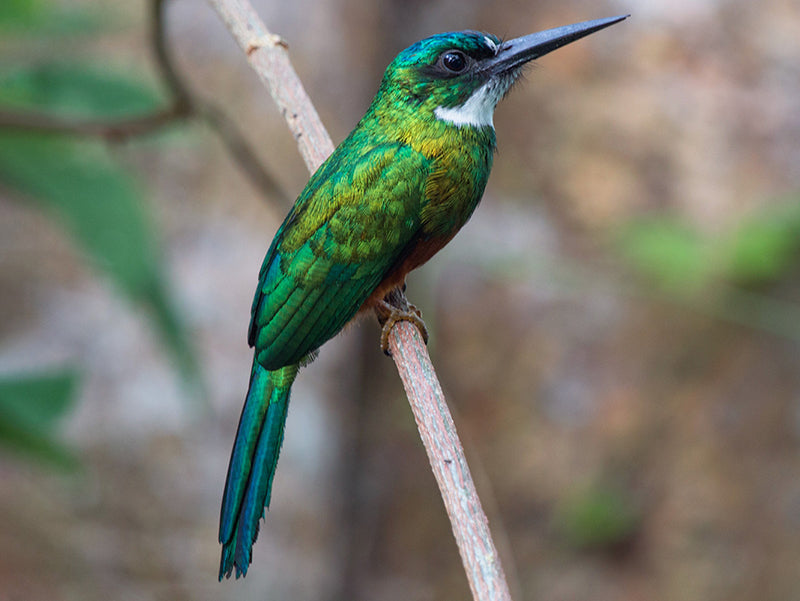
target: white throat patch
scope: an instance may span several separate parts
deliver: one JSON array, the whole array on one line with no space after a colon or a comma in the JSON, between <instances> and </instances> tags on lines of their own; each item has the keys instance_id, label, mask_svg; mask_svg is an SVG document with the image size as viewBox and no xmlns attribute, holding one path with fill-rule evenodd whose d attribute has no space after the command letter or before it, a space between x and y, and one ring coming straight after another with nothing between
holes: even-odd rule
<instances>
[{"instance_id":1,"label":"white throat patch","mask_svg":"<svg viewBox=\"0 0 800 601\"><path fill-rule=\"evenodd\" d=\"M438 119L452 123L460 127L467 125L477 127L489 126L493 128L493 113L504 91L499 89L496 81L490 80L479 88L461 105L453 107L447 107L439 106L434 109L434 114Z\"/></svg>"}]
</instances>

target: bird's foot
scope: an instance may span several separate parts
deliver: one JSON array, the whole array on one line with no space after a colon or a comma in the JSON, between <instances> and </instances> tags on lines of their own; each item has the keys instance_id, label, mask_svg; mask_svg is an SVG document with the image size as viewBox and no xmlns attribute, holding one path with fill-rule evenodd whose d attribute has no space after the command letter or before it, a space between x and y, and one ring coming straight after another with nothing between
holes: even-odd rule
<instances>
[{"instance_id":1,"label":"bird's foot","mask_svg":"<svg viewBox=\"0 0 800 601\"><path fill-rule=\"evenodd\" d=\"M397 289L391 292L377 304L376 311L379 322L382 326L381 337L381 348L387 356L392 356L389 347L389 335L396 322L407 321L416 326L427 345L428 339L428 333L420 311L417 307L409 303L401 290Z\"/></svg>"},{"instance_id":2,"label":"bird's foot","mask_svg":"<svg viewBox=\"0 0 800 601\"><path fill-rule=\"evenodd\" d=\"M408 304L408 310L401 310L386 303L385 308L390 311L382 325L381 338L381 347L383 351L387 356L391 356L391 352L389 349L389 335L394 325L398 322L403 321L407 321L416 326L422 336L426 345L428 341L428 332L419 310L413 304Z\"/></svg>"}]
</instances>

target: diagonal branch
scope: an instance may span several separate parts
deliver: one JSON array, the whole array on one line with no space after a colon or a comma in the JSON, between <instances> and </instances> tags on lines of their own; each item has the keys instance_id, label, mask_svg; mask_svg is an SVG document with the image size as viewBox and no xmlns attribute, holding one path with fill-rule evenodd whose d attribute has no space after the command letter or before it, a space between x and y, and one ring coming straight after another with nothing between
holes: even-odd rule
<instances>
[{"instance_id":1,"label":"diagonal branch","mask_svg":"<svg viewBox=\"0 0 800 601\"><path fill-rule=\"evenodd\" d=\"M201 119L217 134L240 167L258 189L266 196L276 198L283 198L287 196L272 176L259 161L256 154L236 125L227 114L214 104L202 99L192 92L189 86L180 75L167 42L166 21L166 8L167 0L151 0L150 16L151 24L151 41L157 64L164 82L172 97L173 109L179 112L185 111L187 115Z\"/></svg>"},{"instance_id":2,"label":"diagonal branch","mask_svg":"<svg viewBox=\"0 0 800 601\"><path fill-rule=\"evenodd\" d=\"M472 593L475 600L510 600L510 594L495 546L452 419L425 345L417 329L408 322L400 321L391 329L389 346L405 389L448 514ZM221 17L246 55L249 61L269 90L296 139L309 171L314 172L333 150L333 145L289 60L286 43L278 36L269 32L247 0L209 0Z\"/></svg>"}]
</instances>

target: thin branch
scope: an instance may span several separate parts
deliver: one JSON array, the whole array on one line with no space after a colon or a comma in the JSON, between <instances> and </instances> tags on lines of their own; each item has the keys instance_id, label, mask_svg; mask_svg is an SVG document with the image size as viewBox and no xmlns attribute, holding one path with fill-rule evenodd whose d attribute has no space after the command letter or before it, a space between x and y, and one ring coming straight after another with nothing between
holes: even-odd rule
<instances>
[{"instance_id":1,"label":"thin branch","mask_svg":"<svg viewBox=\"0 0 800 601\"><path fill-rule=\"evenodd\" d=\"M190 99L190 95L173 66L165 41L164 6L165 0L152 0L150 13L151 29L151 37L159 70L172 99L170 106L137 117L109 119L76 119L29 111L23 112L0 111L0 128L34 131L46 133L94 137L102 138L112 142L121 142L130 138L148 134L160 129L180 119L186 119L193 115L193 104Z\"/></svg>"},{"instance_id":2,"label":"thin branch","mask_svg":"<svg viewBox=\"0 0 800 601\"><path fill-rule=\"evenodd\" d=\"M151 42L157 65L164 83L173 98L173 103L177 106L184 107L187 112L191 112L195 102L189 87L180 75L176 67L169 47L167 43L166 18L166 0L151 0L150 9L150 30Z\"/></svg>"},{"instance_id":3,"label":"thin branch","mask_svg":"<svg viewBox=\"0 0 800 601\"><path fill-rule=\"evenodd\" d=\"M212 103L202 99L192 92L189 85L185 82L175 64L171 50L167 42L166 19L166 8L167 0L151 0L150 18L151 22L151 41L157 65L165 85L172 96L174 109L180 111L184 110L191 115L204 121L220 138L238 165L250 179L252 183L268 197L286 198L287 196L278 183L259 161L256 154L236 125L225 112Z\"/></svg>"},{"instance_id":4,"label":"thin branch","mask_svg":"<svg viewBox=\"0 0 800 601\"><path fill-rule=\"evenodd\" d=\"M425 344L418 329L406 320L395 324L389 338L389 347L402 381L447 512L473 596L474 600L511 601L509 587L489 528L488 521L476 490L456 428ZM408 306L403 295L391 299L401 309L408 311Z\"/></svg>"},{"instance_id":5,"label":"thin branch","mask_svg":"<svg viewBox=\"0 0 800 601\"><path fill-rule=\"evenodd\" d=\"M35 131L45 133L97 137L117 142L154 132L180 119L189 118L189 113L175 106L171 106L142 116L124 119L105 120L91 119L74 119L33 112L20 113L8 111L0 111L0 128L18 130Z\"/></svg>"},{"instance_id":6,"label":"thin branch","mask_svg":"<svg viewBox=\"0 0 800 601\"><path fill-rule=\"evenodd\" d=\"M405 389L448 514L474 600L510 600L510 594L495 546L452 419L425 345L417 329L411 323L400 321L393 327L389 339L390 349ZM289 60L286 43L279 37L269 32L247 0L209 0L226 24L253 67L269 89L296 139L309 170L313 173L333 150L333 145Z\"/></svg>"},{"instance_id":7,"label":"thin branch","mask_svg":"<svg viewBox=\"0 0 800 601\"><path fill-rule=\"evenodd\" d=\"M77 119L33 112L0 111L0 127L7 129L15 129L57 134L98 137L117 142L154 132L180 119L190 118L195 115L195 103L189 90L175 69L166 41L164 0L152 0L150 7L150 25L151 39L158 69L171 98L170 106L137 117L109 119Z\"/></svg>"},{"instance_id":8,"label":"thin branch","mask_svg":"<svg viewBox=\"0 0 800 601\"><path fill-rule=\"evenodd\" d=\"M166 0L150 0L150 36L156 65L170 98L169 105L140 116L114 119L80 119L58 116L30 111L20 112L0 110L0 129L31 131L51 134L94 137L117 143L133 138L153 133L179 121L195 118L202 120L218 135L238 165L264 195L274 198L287 198L285 192L259 161L255 152L232 120L214 104L196 96L180 75L167 42L166 23Z\"/></svg>"}]
</instances>

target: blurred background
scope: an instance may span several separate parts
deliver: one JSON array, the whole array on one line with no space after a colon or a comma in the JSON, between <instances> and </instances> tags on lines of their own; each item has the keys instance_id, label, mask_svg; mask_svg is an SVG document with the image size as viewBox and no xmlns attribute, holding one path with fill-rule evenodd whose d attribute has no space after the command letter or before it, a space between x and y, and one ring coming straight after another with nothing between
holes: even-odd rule
<instances>
[{"instance_id":1,"label":"blurred background","mask_svg":"<svg viewBox=\"0 0 800 601\"><path fill-rule=\"evenodd\" d=\"M495 119L499 149L484 201L457 239L409 281L408 296L422 309L431 334L430 349L452 409L516 600L783 600L800 598L800 35L800 14L792 0L615 1L341 0L254 1L267 26L287 39L294 65L337 144L367 108L386 64L403 48L429 34L468 27L511 37L582 20L632 13L631 19L542 58L499 107ZM308 177L292 138L264 88L209 5L187 0L166 0L164 50L181 82L177 97L154 54L154 1L7 0L0 5L0 600L285 599L465 599L470 596L449 525L393 364L379 350L377 325L368 318L331 342L297 380L271 506L246 580L218 582L218 505L252 359L245 332L260 263L279 222ZM224 142L249 145L266 172L255 178ZM225 138L220 121L241 133Z\"/></svg>"}]
</instances>

